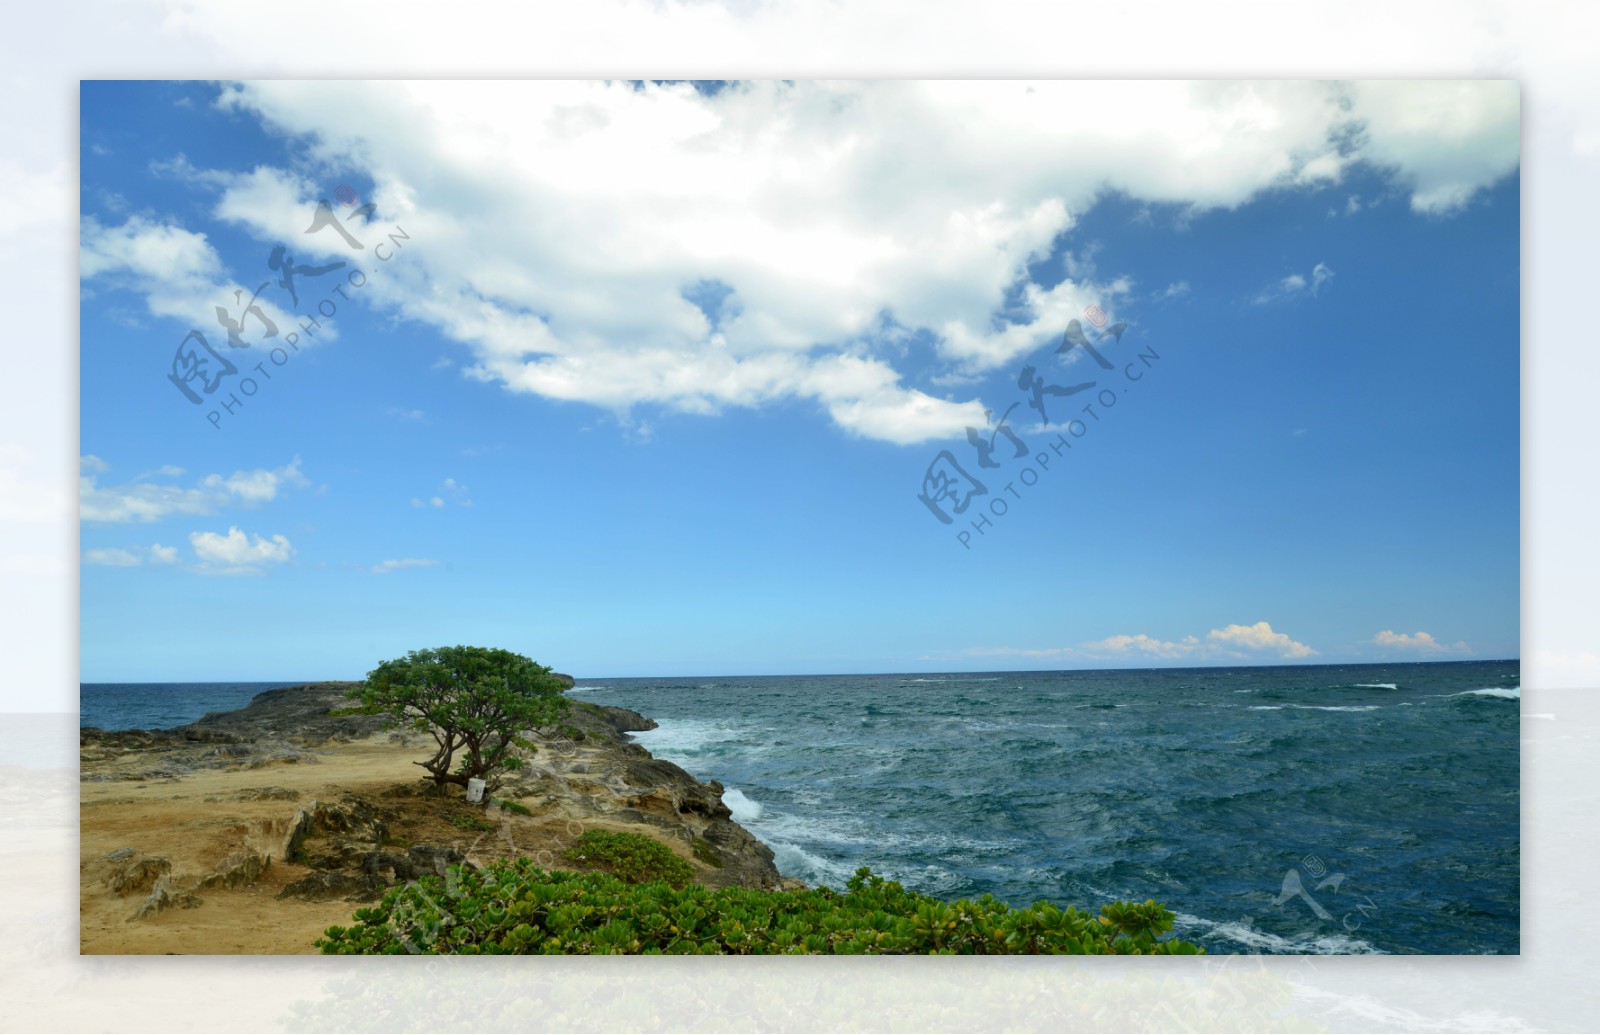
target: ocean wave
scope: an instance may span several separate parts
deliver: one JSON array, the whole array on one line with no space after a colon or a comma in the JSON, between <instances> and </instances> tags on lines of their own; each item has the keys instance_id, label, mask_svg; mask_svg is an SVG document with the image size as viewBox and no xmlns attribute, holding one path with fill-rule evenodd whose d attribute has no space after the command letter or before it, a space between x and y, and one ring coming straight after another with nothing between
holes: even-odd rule
<instances>
[{"instance_id":1,"label":"ocean wave","mask_svg":"<svg viewBox=\"0 0 1600 1035\"><path fill-rule=\"evenodd\" d=\"M1493 687L1466 691L1444 695L1431 695L1438 697L1450 697L1475 696L1520 701L1520 687L1510 688Z\"/></svg>"},{"instance_id":2,"label":"ocean wave","mask_svg":"<svg viewBox=\"0 0 1600 1035\"><path fill-rule=\"evenodd\" d=\"M742 740L754 732L751 728L703 720L681 719L658 720L657 729L633 732L628 735L658 758L670 758L673 754L691 755L714 750Z\"/></svg>"},{"instance_id":3,"label":"ocean wave","mask_svg":"<svg viewBox=\"0 0 1600 1035\"><path fill-rule=\"evenodd\" d=\"M763 811L762 805L750 798L737 788L726 787L723 794L723 802L730 810L734 821L741 824L746 824L759 819Z\"/></svg>"},{"instance_id":4,"label":"ocean wave","mask_svg":"<svg viewBox=\"0 0 1600 1035\"><path fill-rule=\"evenodd\" d=\"M1315 710L1335 712L1364 712L1377 710L1383 706L1375 705L1357 705L1343 706L1309 705L1289 703L1284 705L1249 706L1247 710L1280 710L1287 708L1306 710Z\"/></svg>"},{"instance_id":5,"label":"ocean wave","mask_svg":"<svg viewBox=\"0 0 1600 1035\"><path fill-rule=\"evenodd\" d=\"M1190 936L1187 929L1197 929L1202 936L1231 941L1261 952L1273 954L1330 955L1385 954L1384 951L1361 939L1336 932L1331 932L1299 937L1285 937L1268 932L1246 922L1226 921L1213 921L1183 913L1177 913L1175 923L1185 938Z\"/></svg>"},{"instance_id":6,"label":"ocean wave","mask_svg":"<svg viewBox=\"0 0 1600 1035\"><path fill-rule=\"evenodd\" d=\"M1342 712L1365 712L1379 709L1383 706L1375 705L1359 705L1333 706L1290 704L1286 707L1308 710L1316 710Z\"/></svg>"},{"instance_id":7,"label":"ocean wave","mask_svg":"<svg viewBox=\"0 0 1600 1035\"><path fill-rule=\"evenodd\" d=\"M1362 688L1373 688L1395 690L1399 689L1396 683L1381 683L1379 684L1354 684L1354 686Z\"/></svg>"},{"instance_id":8,"label":"ocean wave","mask_svg":"<svg viewBox=\"0 0 1600 1035\"><path fill-rule=\"evenodd\" d=\"M576 685L569 688L569 691L595 691L608 689L608 687L603 685Z\"/></svg>"}]
</instances>

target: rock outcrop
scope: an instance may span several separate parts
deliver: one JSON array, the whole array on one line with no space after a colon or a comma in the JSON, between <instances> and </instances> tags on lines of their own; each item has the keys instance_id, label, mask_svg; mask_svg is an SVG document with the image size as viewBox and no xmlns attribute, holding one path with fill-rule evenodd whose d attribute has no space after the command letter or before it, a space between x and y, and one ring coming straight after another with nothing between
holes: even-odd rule
<instances>
[{"instance_id":1,"label":"rock outcrop","mask_svg":"<svg viewBox=\"0 0 1600 1035\"><path fill-rule=\"evenodd\" d=\"M627 735L657 726L638 712L574 701L568 715L553 728L527 732L536 746L523 769L508 772L483 804L467 804L457 787L438 788L421 779L315 801L295 790L264 784L204 798L222 816L220 829L234 831L201 854L189 852L181 874L167 858L125 847L85 864L87 877L118 898L143 897L129 920L147 920L201 904L202 897L242 889L272 877L280 898L317 902L374 900L394 885L515 855L529 856L548 869L582 866L566 852L586 829L635 830L672 845L706 885L773 889L793 885L778 874L770 849L732 819L719 782L702 782L674 763L654 758ZM349 714L352 683L324 682L264 692L238 711L212 714L172 730L103 731L85 727L80 735L83 780L177 781L190 774L219 769L243 771L279 765L311 763L353 741L407 745L405 734L386 733L384 716ZM236 821L225 818L229 805L248 812Z\"/></svg>"}]
</instances>

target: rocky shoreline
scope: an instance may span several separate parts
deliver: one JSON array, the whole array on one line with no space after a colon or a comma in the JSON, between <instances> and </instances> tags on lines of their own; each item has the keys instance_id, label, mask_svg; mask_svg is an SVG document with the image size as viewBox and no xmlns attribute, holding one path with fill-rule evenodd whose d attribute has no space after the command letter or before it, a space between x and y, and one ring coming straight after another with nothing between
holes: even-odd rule
<instances>
[{"instance_id":1,"label":"rocky shoreline","mask_svg":"<svg viewBox=\"0 0 1600 1035\"><path fill-rule=\"evenodd\" d=\"M486 804L469 805L458 787L435 788L416 765L427 734L387 730L385 717L353 713L347 693L356 683L325 682L265 691L240 710L218 713L170 730L80 730L81 949L85 952L309 952L322 927L348 921L351 911L393 886L456 864L481 866L498 859L525 855L546 868L584 869L583 860L566 854L587 829L626 831L653 836L690 864L700 884L767 889L800 886L778 874L770 848L733 820L718 782L703 782L633 743L628 733L655 728L655 722L635 712L575 701L560 726L531 735L538 747L525 768L509 773ZM252 940L251 927L272 935Z\"/></svg>"}]
</instances>

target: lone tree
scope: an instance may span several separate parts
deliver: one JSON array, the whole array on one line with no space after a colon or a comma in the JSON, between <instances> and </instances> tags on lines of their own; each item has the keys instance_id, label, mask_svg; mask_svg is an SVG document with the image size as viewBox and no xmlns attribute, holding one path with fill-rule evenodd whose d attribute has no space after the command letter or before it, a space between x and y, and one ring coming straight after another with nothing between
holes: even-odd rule
<instances>
[{"instance_id":1,"label":"lone tree","mask_svg":"<svg viewBox=\"0 0 1600 1035\"><path fill-rule=\"evenodd\" d=\"M486 778L492 771L520 769L523 760L512 754L513 747L534 748L521 734L531 729L551 725L566 713L565 679L528 658L502 649L459 646L413 651L404 658L382 662L368 674L366 683L351 694L368 710L386 712L405 725L431 734L438 746L432 758L417 763L430 773L436 785L453 784L465 786L470 778Z\"/></svg>"}]
</instances>

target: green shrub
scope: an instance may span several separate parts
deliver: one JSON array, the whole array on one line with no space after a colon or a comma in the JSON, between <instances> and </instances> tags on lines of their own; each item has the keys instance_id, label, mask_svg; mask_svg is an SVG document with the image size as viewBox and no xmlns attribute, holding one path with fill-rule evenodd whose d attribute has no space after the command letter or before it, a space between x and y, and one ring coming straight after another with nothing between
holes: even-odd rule
<instances>
[{"instance_id":1,"label":"green shrub","mask_svg":"<svg viewBox=\"0 0 1600 1035\"><path fill-rule=\"evenodd\" d=\"M521 816L532 816L532 810L518 802L502 799L493 799L493 804L497 807Z\"/></svg>"},{"instance_id":2,"label":"green shrub","mask_svg":"<svg viewBox=\"0 0 1600 1035\"><path fill-rule=\"evenodd\" d=\"M495 828L493 824L486 820L470 814L454 814L449 817L450 824L458 829L473 831L493 831Z\"/></svg>"},{"instance_id":3,"label":"green shrub","mask_svg":"<svg viewBox=\"0 0 1600 1035\"><path fill-rule=\"evenodd\" d=\"M633 884L663 881L675 888L680 888L693 880L693 869L663 844L644 835L595 830L584 833L563 855L570 862L583 863Z\"/></svg>"},{"instance_id":4,"label":"green shrub","mask_svg":"<svg viewBox=\"0 0 1600 1035\"><path fill-rule=\"evenodd\" d=\"M523 858L469 871L452 866L444 879L431 876L389 891L377 905L355 911L353 927L331 926L315 944L325 954L1056 954L1199 954L1202 950L1184 941L1156 939L1171 929L1173 914L1154 902L1110 904L1097 916L1041 901L1026 909L1013 909L991 897L947 903L911 891L861 868L842 894L826 888L770 892L736 888L712 890L696 884L675 888L663 881L632 885L608 874L545 871Z\"/></svg>"}]
</instances>

